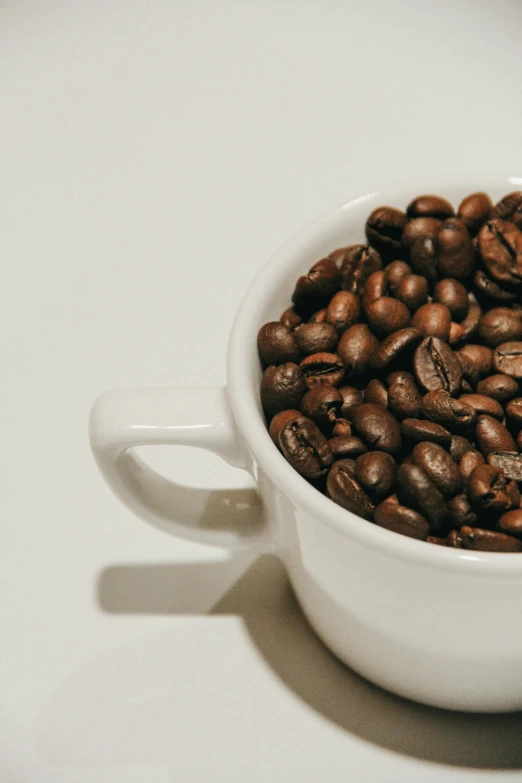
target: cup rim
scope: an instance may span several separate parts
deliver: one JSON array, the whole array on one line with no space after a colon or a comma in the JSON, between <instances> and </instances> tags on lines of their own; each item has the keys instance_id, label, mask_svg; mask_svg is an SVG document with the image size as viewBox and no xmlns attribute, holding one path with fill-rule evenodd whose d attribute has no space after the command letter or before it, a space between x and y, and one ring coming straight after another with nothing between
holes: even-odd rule
<instances>
[{"instance_id":1,"label":"cup rim","mask_svg":"<svg viewBox=\"0 0 522 783\"><path fill-rule=\"evenodd\" d=\"M227 374L230 402L238 429L255 460L272 482L297 505L304 508L317 519L358 544L381 555L442 570L456 570L473 575L520 575L522 571L522 553L500 553L455 549L432 545L390 531L371 523L344 509L316 490L291 467L273 444L252 393L248 357L253 348L249 338L252 313L257 302L265 296L274 277L298 255L304 254L313 241L322 236L326 237L345 213L366 202L378 198L381 203L400 198L411 198L411 193L443 193L447 189L465 189L468 193L506 187L506 193L522 185L522 177L500 175L479 179L475 176L430 180L419 183L401 183L354 197L337 207L323 213L303 226L276 251L255 276L241 302L234 320L229 342L227 360Z\"/></svg>"}]
</instances>

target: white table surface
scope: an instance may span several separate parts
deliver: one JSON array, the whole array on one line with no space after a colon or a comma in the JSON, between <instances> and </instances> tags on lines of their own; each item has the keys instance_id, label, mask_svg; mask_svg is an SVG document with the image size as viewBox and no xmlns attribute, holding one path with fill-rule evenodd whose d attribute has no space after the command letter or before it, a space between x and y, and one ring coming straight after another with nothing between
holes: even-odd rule
<instances>
[{"instance_id":1,"label":"white table surface","mask_svg":"<svg viewBox=\"0 0 522 783\"><path fill-rule=\"evenodd\" d=\"M267 256L290 234L317 213L361 193L405 177L462 172L522 174L521 7L517 1L355 2L125 0L6 0L0 6L0 312L2 321L0 623L0 783L302 783L360 781L522 781L522 716L468 716L427 709L387 695L356 677L331 657L304 624L277 560L237 556L168 538L137 520L113 498L97 473L89 451L86 425L90 403L99 392L115 386L225 383L224 358L231 320L245 288ZM174 450L151 457L170 475L196 487L246 487L244 476L204 453Z\"/></svg>"}]
</instances>

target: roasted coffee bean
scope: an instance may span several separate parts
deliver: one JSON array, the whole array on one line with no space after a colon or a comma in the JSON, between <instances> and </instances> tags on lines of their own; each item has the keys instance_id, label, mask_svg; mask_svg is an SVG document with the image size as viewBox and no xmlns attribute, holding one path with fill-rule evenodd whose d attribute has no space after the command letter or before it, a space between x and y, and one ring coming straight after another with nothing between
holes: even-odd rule
<instances>
[{"instance_id":1,"label":"roasted coffee bean","mask_svg":"<svg viewBox=\"0 0 522 783\"><path fill-rule=\"evenodd\" d=\"M380 270L373 273L368 279L361 297L363 308L366 313L369 306L376 300L388 295L388 280L385 270Z\"/></svg>"},{"instance_id":2,"label":"roasted coffee bean","mask_svg":"<svg viewBox=\"0 0 522 783\"><path fill-rule=\"evenodd\" d=\"M392 207L379 207L371 213L366 223L366 236L370 244L382 255L386 256L387 258L400 257L402 249L402 234L407 221L406 214L400 210Z\"/></svg>"},{"instance_id":3,"label":"roasted coffee bean","mask_svg":"<svg viewBox=\"0 0 522 783\"><path fill-rule=\"evenodd\" d=\"M333 386L339 386L343 380L344 374L344 365L341 359L338 355L325 352L320 352L306 357L300 364L300 368L308 388L312 388L318 384L325 384Z\"/></svg>"},{"instance_id":4,"label":"roasted coffee bean","mask_svg":"<svg viewBox=\"0 0 522 783\"><path fill-rule=\"evenodd\" d=\"M370 499L364 491L355 477L352 460L343 459L334 463L327 476L327 491L330 498L339 505L351 512L366 519L371 520L373 516L374 506Z\"/></svg>"},{"instance_id":5,"label":"roasted coffee bean","mask_svg":"<svg viewBox=\"0 0 522 783\"><path fill-rule=\"evenodd\" d=\"M462 402L471 407L475 410L477 416L482 415L489 415L501 421L504 419L504 412L502 407L499 402L482 394L464 394L459 397L459 401Z\"/></svg>"},{"instance_id":6,"label":"roasted coffee bean","mask_svg":"<svg viewBox=\"0 0 522 783\"><path fill-rule=\"evenodd\" d=\"M517 314L510 309L505 307L497 307L483 314L479 323L479 334L483 341L489 346L495 347L503 343L522 339L522 319L517 316Z\"/></svg>"},{"instance_id":7,"label":"roasted coffee bean","mask_svg":"<svg viewBox=\"0 0 522 783\"><path fill-rule=\"evenodd\" d=\"M512 400L507 404L506 409L507 416L513 421L517 423L522 425L522 397L519 397Z\"/></svg>"},{"instance_id":8,"label":"roasted coffee bean","mask_svg":"<svg viewBox=\"0 0 522 783\"><path fill-rule=\"evenodd\" d=\"M279 440L279 436L284 426L292 421L293 421L302 417L301 411L296 410L284 410L275 415L270 422L269 431L270 437L279 450L280 449Z\"/></svg>"},{"instance_id":9,"label":"roasted coffee bean","mask_svg":"<svg viewBox=\"0 0 522 783\"><path fill-rule=\"evenodd\" d=\"M401 450L401 436L399 423L392 414L380 406L373 404L364 403L355 409L352 416L352 424L355 431L370 449L395 454Z\"/></svg>"},{"instance_id":10,"label":"roasted coffee bean","mask_svg":"<svg viewBox=\"0 0 522 783\"><path fill-rule=\"evenodd\" d=\"M413 463L422 468L428 477L441 493L448 498L452 497L460 491L461 485L461 481L458 466L443 447L431 442L421 442L416 445L412 453L412 457Z\"/></svg>"},{"instance_id":11,"label":"roasted coffee bean","mask_svg":"<svg viewBox=\"0 0 522 783\"><path fill-rule=\"evenodd\" d=\"M341 260L340 274L341 276L341 287L345 290L358 294L362 291L370 275L382 268L382 260L379 253L373 248L366 245L359 244L345 248Z\"/></svg>"},{"instance_id":12,"label":"roasted coffee bean","mask_svg":"<svg viewBox=\"0 0 522 783\"><path fill-rule=\"evenodd\" d=\"M497 282L492 279L482 270L476 270L473 276L473 286L479 296L485 297L498 302L508 302L515 301L518 296L517 292L504 288Z\"/></svg>"},{"instance_id":13,"label":"roasted coffee bean","mask_svg":"<svg viewBox=\"0 0 522 783\"><path fill-rule=\"evenodd\" d=\"M386 267L385 272L388 286L393 295L395 296L399 285L402 279L408 275L410 275L412 271L411 267L405 262L401 260L397 260L392 262Z\"/></svg>"},{"instance_id":14,"label":"roasted coffee bean","mask_svg":"<svg viewBox=\"0 0 522 783\"><path fill-rule=\"evenodd\" d=\"M416 442L421 442L425 441L430 442L437 443L445 447L449 447L452 439L450 432L439 424L421 419L411 418L406 418L401 423L401 431L403 435Z\"/></svg>"},{"instance_id":15,"label":"roasted coffee bean","mask_svg":"<svg viewBox=\"0 0 522 783\"><path fill-rule=\"evenodd\" d=\"M471 442L463 436L457 435L452 435L449 451L450 455L455 462L459 464L464 454L473 448Z\"/></svg>"},{"instance_id":16,"label":"roasted coffee bean","mask_svg":"<svg viewBox=\"0 0 522 783\"><path fill-rule=\"evenodd\" d=\"M298 326L302 323L302 319L295 311L292 307L288 307L283 313L280 318L280 322L284 325L288 327L289 329L293 329Z\"/></svg>"},{"instance_id":17,"label":"roasted coffee bean","mask_svg":"<svg viewBox=\"0 0 522 783\"><path fill-rule=\"evenodd\" d=\"M497 531L513 536L517 538L522 538L522 512L521 508L516 510L508 511L501 516L497 524Z\"/></svg>"},{"instance_id":18,"label":"roasted coffee bean","mask_svg":"<svg viewBox=\"0 0 522 783\"><path fill-rule=\"evenodd\" d=\"M362 404L364 400L362 392L357 388L349 386L344 386L338 389L343 399L341 411L342 416L346 419L351 420L353 412L358 406Z\"/></svg>"},{"instance_id":19,"label":"roasted coffee bean","mask_svg":"<svg viewBox=\"0 0 522 783\"><path fill-rule=\"evenodd\" d=\"M371 368L377 372L384 371L388 371L394 366L408 358L413 350L419 343L422 339L422 335L416 328L410 327L408 328L399 330L384 339L380 346L376 345L371 357Z\"/></svg>"},{"instance_id":20,"label":"roasted coffee bean","mask_svg":"<svg viewBox=\"0 0 522 783\"><path fill-rule=\"evenodd\" d=\"M365 373L369 367L372 360L372 356L376 353L379 345L377 339L372 333L366 324L356 324L344 332L338 346L337 351L344 364L346 376L347 378L361 375Z\"/></svg>"},{"instance_id":21,"label":"roasted coffee bean","mask_svg":"<svg viewBox=\"0 0 522 783\"><path fill-rule=\"evenodd\" d=\"M359 456L365 454L368 450L366 446L359 438L352 435L350 436L335 436L328 441L335 460L350 458L354 459Z\"/></svg>"},{"instance_id":22,"label":"roasted coffee bean","mask_svg":"<svg viewBox=\"0 0 522 783\"><path fill-rule=\"evenodd\" d=\"M522 229L522 191L517 191L506 195L497 203L493 209L491 217L494 218L501 218L501 219L513 222L520 229Z\"/></svg>"},{"instance_id":23,"label":"roasted coffee bean","mask_svg":"<svg viewBox=\"0 0 522 783\"><path fill-rule=\"evenodd\" d=\"M522 452L522 430L518 433L516 441L517 442L517 446L520 452Z\"/></svg>"},{"instance_id":24,"label":"roasted coffee bean","mask_svg":"<svg viewBox=\"0 0 522 783\"><path fill-rule=\"evenodd\" d=\"M272 417L277 413L286 409L295 409L299 407L301 399L307 390L305 379L299 367L294 363L286 363L281 365L268 367L264 372L261 384L261 402L268 416Z\"/></svg>"},{"instance_id":25,"label":"roasted coffee bean","mask_svg":"<svg viewBox=\"0 0 522 783\"><path fill-rule=\"evenodd\" d=\"M458 322L462 321L467 315L469 308L469 302L467 290L459 281L451 278L444 278L435 285L434 292L434 301L447 307L453 319Z\"/></svg>"},{"instance_id":26,"label":"roasted coffee bean","mask_svg":"<svg viewBox=\"0 0 522 783\"><path fill-rule=\"evenodd\" d=\"M520 495L515 481L506 479L502 471L490 465L478 465L472 472L468 478L467 485L467 493L471 504L479 508L493 511L506 510L517 508L520 501Z\"/></svg>"},{"instance_id":27,"label":"roasted coffee bean","mask_svg":"<svg viewBox=\"0 0 522 783\"><path fill-rule=\"evenodd\" d=\"M461 536L464 548L477 551L504 552L522 552L522 542L511 536L498 532L464 526L460 531Z\"/></svg>"},{"instance_id":28,"label":"roasted coffee bean","mask_svg":"<svg viewBox=\"0 0 522 783\"><path fill-rule=\"evenodd\" d=\"M488 375L492 371L493 357L493 352L490 348L480 345L468 344L459 349L457 353L458 358L461 362L462 367L466 369L465 373L470 380Z\"/></svg>"},{"instance_id":29,"label":"roasted coffee bean","mask_svg":"<svg viewBox=\"0 0 522 783\"><path fill-rule=\"evenodd\" d=\"M457 218L450 217L443 222L437 234L436 241L438 260L438 266L441 276L460 279L465 278L472 273L475 263L474 251L471 238L463 222Z\"/></svg>"},{"instance_id":30,"label":"roasted coffee bean","mask_svg":"<svg viewBox=\"0 0 522 783\"><path fill-rule=\"evenodd\" d=\"M348 328L358 322L360 315L361 308L359 298L351 292L347 291L338 291L332 298L326 309L326 321L334 326L339 333L344 332Z\"/></svg>"},{"instance_id":31,"label":"roasted coffee bean","mask_svg":"<svg viewBox=\"0 0 522 783\"><path fill-rule=\"evenodd\" d=\"M434 536L428 536L426 540L429 543L441 546L447 546L447 544L446 539L441 538Z\"/></svg>"},{"instance_id":32,"label":"roasted coffee bean","mask_svg":"<svg viewBox=\"0 0 522 783\"><path fill-rule=\"evenodd\" d=\"M414 312L428 301L428 283L425 277L419 275L411 274L405 276L400 280L395 293L396 298L406 305L411 312Z\"/></svg>"},{"instance_id":33,"label":"roasted coffee bean","mask_svg":"<svg viewBox=\"0 0 522 783\"><path fill-rule=\"evenodd\" d=\"M446 539L446 543L448 547L457 548L463 548L463 544L462 539L460 533L456 530L452 530L448 535Z\"/></svg>"},{"instance_id":34,"label":"roasted coffee bean","mask_svg":"<svg viewBox=\"0 0 522 783\"><path fill-rule=\"evenodd\" d=\"M318 308L318 302L324 301L328 299L339 289L341 281L340 274L335 261L326 257L312 266L308 274L301 276L298 280L292 298L293 304L299 313L303 310L313 312Z\"/></svg>"},{"instance_id":35,"label":"roasted coffee bean","mask_svg":"<svg viewBox=\"0 0 522 783\"><path fill-rule=\"evenodd\" d=\"M374 451L358 457L355 464L355 474L359 482L365 491L372 497L377 497L381 498L387 496L390 492L395 482L397 467L396 463L392 456L384 452Z\"/></svg>"},{"instance_id":36,"label":"roasted coffee bean","mask_svg":"<svg viewBox=\"0 0 522 783\"><path fill-rule=\"evenodd\" d=\"M429 303L422 306L415 312L412 322L413 326L419 330L423 335L427 337L431 336L447 342L449 339L451 320L451 314L448 308L444 305L436 303Z\"/></svg>"},{"instance_id":37,"label":"roasted coffee bean","mask_svg":"<svg viewBox=\"0 0 522 783\"><path fill-rule=\"evenodd\" d=\"M474 296L470 293L468 295L469 305L468 314L462 321L460 325L462 329L461 342L464 342L472 339L477 332L482 311Z\"/></svg>"},{"instance_id":38,"label":"roasted coffee bean","mask_svg":"<svg viewBox=\"0 0 522 783\"><path fill-rule=\"evenodd\" d=\"M477 393L484 394L502 403L504 403L518 393L519 389L519 385L515 379L503 374L494 374L480 381L476 388Z\"/></svg>"},{"instance_id":39,"label":"roasted coffee bean","mask_svg":"<svg viewBox=\"0 0 522 783\"><path fill-rule=\"evenodd\" d=\"M309 322L298 326L293 332L296 343L302 355L305 356L321 352L325 352L330 353L334 352L339 341L339 335L336 329L332 324L326 323Z\"/></svg>"},{"instance_id":40,"label":"roasted coffee bean","mask_svg":"<svg viewBox=\"0 0 522 783\"><path fill-rule=\"evenodd\" d=\"M414 510L408 507L385 501L376 507L374 515L374 522L381 527L394 532L419 540L426 540L430 531L430 526L425 518L420 514Z\"/></svg>"},{"instance_id":41,"label":"roasted coffee bean","mask_svg":"<svg viewBox=\"0 0 522 783\"><path fill-rule=\"evenodd\" d=\"M470 394L474 393L474 391L473 387L469 381L465 378L463 378L461 389L461 392L465 394Z\"/></svg>"},{"instance_id":42,"label":"roasted coffee bean","mask_svg":"<svg viewBox=\"0 0 522 783\"><path fill-rule=\"evenodd\" d=\"M399 468L397 478L399 497L407 506L413 508L428 520L432 532L437 532L442 526L447 516L447 509L442 495L419 465L403 463Z\"/></svg>"},{"instance_id":43,"label":"roasted coffee bean","mask_svg":"<svg viewBox=\"0 0 522 783\"><path fill-rule=\"evenodd\" d=\"M475 433L479 449L486 458L491 452L506 451L517 451L516 444L508 430L503 424L492 417L487 415L477 417Z\"/></svg>"},{"instance_id":44,"label":"roasted coffee bean","mask_svg":"<svg viewBox=\"0 0 522 783\"><path fill-rule=\"evenodd\" d=\"M459 393L462 381L462 371L460 363L455 353L444 341L435 337L426 337L418 347L415 352L413 363L415 377L420 386L427 391L442 389L454 395Z\"/></svg>"},{"instance_id":45,"label":"roasted coffee bean","mask_svg":"<svg viewBox=\"0 0 522 783\"><path fill-rule=\"evenodd\" d=\"M289 422L283 427L279 436L279 444L286 459L299 474L308 479L315 479L325 475L333 460L333 455L327 440L315 423L306 417L302 416Z\"/></svg>"},{"instance_id":46,"label":"roasted coffee bean","mask_svg":"<svg viewBox=\"0 0 522 783\"><path fill-rule=\"evenodd\" d=\"M506 342L496 347L493 356L493 365L496 371L505 374L514 378L522 378L522 341Z\"/></svg>"},{"instance_id":47,"label":"roasted coffee bean","mask_svg":"<svg viewBox=\"0 0 522 783\"><path fill-rule=\"evenodd\" d=\"M322 308L317 311L310 317L309 322L316 324L322 324L326 322L326 308Z\"/></svg>"},{"instance_id":48,"label":"roasted coffee bean","mask_svg":"<svg viewBox=\"0 0 522 783\"><path fill-rule=\"evenodd\" d=\"M477 515L472 509L466 494L462 493L452 498L447 505L453 526L456 528L460 528L463 526L474 526L477 521Z\"/></svg>"},{"instance_id":49,"label":"roasted coffee bean","mask_svg":"<svg viewBox=\"0 0 522 783\"><path fill-rule=\"evenodd\" d=\"M501 284L515 285L520 286L522 282L522 232L512 223L498 218L486 222L479 231L478 238L478 249L484 264L490 275Z\"/></svg>"},{"instance_id":50,"label":"roasted coffee bean","mask_svg":"<svg viewBox=\"0 0 522 783\"><path fill-rule=\"evenodd\" d=\"M411 248L418 239L427 238L434 238L441 224L441 220L436 218L427 216L428 217L419 217L409 220L404 229L402 237L402 242L405 247Z\"/></svg>"},{"instance_id":51,"label":"roasted coffee bean","mask_svg":"<svg viewBox=\"0 0 522 783\"><path fill-rule=\"evenodd\" d=\"M387 397L389 411L400 420L408 418L417 418L421 412L421 396L413 376L409 373L403 372L401 373L393 373L386 379L389 384Z\"/></svg>"},{"instance_id":52,"label":"roasted coffee bean","mask_svg":"<svg viewBox=\"0 0 522 783\"><path fill-rule=\"evenodd\" d=\"M503 471L504 475L509 479L513 479L518 482L522 482L522 456L519 452L497 451L489 454L487 460L489 464Z\"/></svg>"},{"instance_id":53,"label":"roasted coffee bean","mask_svg":"<svg viewBox=\"0 0 522 783\"><path fill-rule=\"evenodd\" d=\"M483 455L475 449L471 448L462 457L459 463L459 471L462 479L465 483L470 475L477 466L485 464L485 459Z\"/></svg>"},{"instance_id":54,"label":"roasted coffee bean","mask_svg":"<svg viewBox=\"0 0 522 783\"><path fill-rule=\"evenodd\" d=\"M365 403L370 403L375 404L387 409L388 407L388 392L386 387L383 382L377 379L371 379L367 385L364 394L364 399Z\"/></svg>"},{"instance_id":55,"label":"roasted coffee bean","mask_svg":"<svg viewBox=\"0 0 522 783\"><path fill-rule=\"evenodd\" d=\"M413 243L410 252L410 262L414 271L420 275L425 276L428 282L432 283L437 280L438 272L438 260L435 239L428 236L420 238Z\"/></svg>"},{"instance_id":56,"label":"roasted coffee bean","mask_svg":"<svg viewBox=\"0 0 522 783\"><path fill-rule=\"evenodd\" d=\"M300 409L303 415L311 419L319 425L334 424L336 420L341 414L343 399L339 391L335 387L323 384L318 384L308 391L304 396L301 401Z\"/></svg>"},{"instance_id":57,"label":"roasted coffee bean","mask_svg":"<svg viewBox=\"0 0 522 783\"><path fill-rule=\"evenodd\" d=\"M429 216L443 220L455 214L452 205L445 199L435 195L421 195L411 201L406 210L408 217L412 218Z\"/></svg>"},{"instance_id":58,"label":"roasted coffee bean","mask_svg":"<svg viewBox=\"0 0 522 783\"><path fill-rule=\"evenodd\" d=\"M345 436L352 436L351 426L350 422L343 418L337 418L332 429L332 437Z\"/></svg>"},{"instance_id":59,"label":"roasted coffee bean","mask_svg":"<svg viewBox=\"0 0 522 783\"><path fill-rule=\"evenodd\" d=\"M463 329L461 325L453 321L450 325L449 342L450 346L455 346L459 344L462 340Z\"/></svg>"},{"instance_id":60,"label":"roasted coffee bean","mask_svg":"<svg viewBox=\"0 0 522 783\"><path fill-rule=\"evenodd\" d=\"M409 310L403 303L396 299L389 297L383 297L371 303L366 309L366 313L371 330L379 337L385 337L399 330L409 327L411 324L411 318Z\"/></svg>"},{"instance_id":61,"label":"roasted coffee bean","mask_svg":"<svg viewBox=\"0 0 522 783\"><path fill-rule=\"evenodd\" d=\"M422 408L427 418L447 428L451 431L455 429L466 429L472 427L476 418L475 410L470 406L454 398L446 391L442 389L437 389L427 393L421 400Z\"/></svg>"},{"instance_id":62,"label":"roasted coffee bean","mask_svg":"<svg viewBox=\"0 0 522 783\"><path fill-rule=\"evenodd\" d=\"M299 362L301 357L294 333L290 329L290 328L279 322L271 322L262 326L258 333L257 342L258 351L262 364L266 366L288 362Z\"/></svg>"},{"instance_id":63,"label":"roasted coffee bean","mask_svg":"<svg viewBox=\"0 0 522 783\"><path fill-rule=\"evenodd\" d=\"M464 199L459 206L457 214L464 224L471 235L474 236L478 231L483 223L490 217L493 206L490 198L486 193L479 192L471 194Z\"/></svg>"}]
</instances>

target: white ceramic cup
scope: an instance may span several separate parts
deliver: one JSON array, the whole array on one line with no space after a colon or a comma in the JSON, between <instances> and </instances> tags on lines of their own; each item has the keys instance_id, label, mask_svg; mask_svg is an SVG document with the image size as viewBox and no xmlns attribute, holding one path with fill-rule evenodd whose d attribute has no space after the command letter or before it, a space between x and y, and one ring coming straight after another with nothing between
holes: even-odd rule
<instances>
[{"instance_id":1,"label":"white ceramic cup","mask_svg":"<svg viewBox=\"0 0 522 783\"><path fill-rule=\"evenodd\" d=\"M277 319L288 305L295 281L311 264L338 247L364 241L364 219L377 206L385 204L403 208L419 192L437 192L457 206L464 194L485 189L494 200L521 186L522 179L500 177L492 181L461 180L458 184L438 182L368 194L324 215L291 239L260 272L248 291L237 313L229 346L226 388L188 388L110 391L95 402L90 418L90 438L97 464L114 493L140 517L174 535L236 549L247 547L274 552L281 558L305 615L321 639L340 659L369 680L397 694L434 706L469 711L512 711L522 709L522 555L473 552L433 546L382 529L337 506L302 479L278 452L267 432L259 397L261 372L256 349L256 335L261 324ZM178 488L146 466L133 452L133 446L167 444L197 446L214 452L231 464L248 471L256 480L260 501L257 509L245 509L245 523L237 525L238 514L231 514L230 528L202 524L200 512L185 501L180 509Z\"/></svg>"}]
</instances>

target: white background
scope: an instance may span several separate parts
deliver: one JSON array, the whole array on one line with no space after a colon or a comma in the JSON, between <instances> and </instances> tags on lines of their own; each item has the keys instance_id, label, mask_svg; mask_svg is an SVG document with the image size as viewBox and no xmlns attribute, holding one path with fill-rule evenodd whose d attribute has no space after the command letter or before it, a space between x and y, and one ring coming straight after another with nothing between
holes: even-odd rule
<instances>
[{"instance_id":1,"label":"white background","mask_svg":"<svg viewBox=\"0 0 522 783\"><path fill-rule=\"evenodd\" d=\"M0 783L249 783L522 780L522 716L464 716L419 707L379 692L336 663L305 626L276 560L236 556L170 539L140 523L112 497L95 470L87 442L87 418L92 398L110 386L224 384L224 357L233 314L250 279L279 244L316 213L382 185L414 176L503 173L522 176L521 5L515 0L354 2L125 0L4 0L0 7L0 303L1 334L0 759ZM244 477L206 454L174 450L160 458L164 469L193 486L245 486Z\"/></svg>"}]
</instances>

